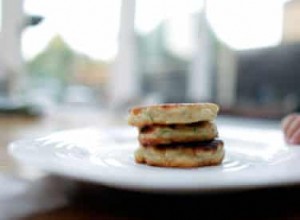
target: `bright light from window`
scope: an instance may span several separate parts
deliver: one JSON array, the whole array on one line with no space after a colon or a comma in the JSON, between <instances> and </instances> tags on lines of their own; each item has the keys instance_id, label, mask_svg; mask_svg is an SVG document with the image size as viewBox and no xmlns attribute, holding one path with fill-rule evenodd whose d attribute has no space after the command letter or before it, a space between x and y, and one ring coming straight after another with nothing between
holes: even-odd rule
<instances>
[{"instance_id":1,"label":"bright light from window","mask_svg":"<svg viewBox=\"0 0 300 220\"><path fill-rule=\"evenodd\" d=\"M143 33L148 33L154 29L164 20L192 13L199 11L203 4L203 0L163 0L165 1L157 0L137 0L136 9L136 28L138 32Z\"/></svg>"},{"instance_id":2,"label":"bright light from window","mask_svg":"<svg viewBox=\"0 0 300 220\"><path fill-rule=\"evenodd\" d=\"M119 25L120 9L121 0L91 0L87 1L83 0L46 0L42 1L36 0L27 0L25 3L25 11L28 13L33 13L45 16L45 19L41 25L31 28L24 32L23 37L23 52L25 59L29 59L33 57L39 52L44 49L51 38L59 33L70 47L79 52L87 55L95 59L101 59L108 60L114 57L117 51L117 38Z\"/></svg>"},{"instance_id":3,"label":"bright light from window","mask_svg":"<svg viewBox=\"0 0 300 220\"><path fill-rule=\"evenodd\" d=\"M199 13L203 7L203 0L166 0L162 1L158 0L137 0L136 21L136 29L138 33L146 34L154 30L161 22L165 21L165 34L166 46L168 50L177 55L181 56L186 57L190 56L193 52L195 47L195 40L197 25L197 21L195 17L195 13Z\"/></svg>"},{"instance_id":4,"label":"bright light from window","mask_svg":"<svg viewBox=\"0 0 300 220\"><path fill-rule=\"evenodd\" d=\"M197 48L197 44L199 44L198 33L197 34L199 23L199 16L187 14L184 15L180 15L175 18L168 20L166 27L166 46L168 50L180 57L188 59L192 56Z\"/></svg>"},{"instance_id":5,"label":"bright light from window","mask_svg":"<svg viewBox=\"0 0 300 220\"><path fill-rule=\"evenodd\" d=\"M46 17L40 25L26 30L23 35L23 53L26 59L32 58L44 49L52 38L59 33L63 38L72 48L93 58L107 60L111 59L116 55L118 43L117 41L119 24L121 0L91 0L87 1L83 0L46 0L42 1L36 0L25 0L25 11L28 13L38 14ZM136 0L136 17L135 21L136 29L139 33L147 33L151 31L164 20L175 18L177 27L172 29L172 34L175 30L176 34L171 36L172 49L176 47L182 50L182 47L190 47L185 41L179 40L183 37L186 41L187 36L178 36L178 34L188 29L185 16L200 10L203 4L203 0L166 0L162 1L158 0ZM184 18L183 23L178 20L179 17Z\"/></svg>"},{"instance_id":6,"label":"bright light from window","mask_svg":"<svg viewBox=\"0 0 300 220\"><path fill-rule=\"evenodd\" d=\"M238 50L256 48L276 45L280 43L282 34L283 5L284 1L264 0L228 0L224 1L210 0L207 3L207 16L210 23L220 40L224 42L233 48Z\"/></svg>"},{"instance_id":7,"label":"bright light from window","mask_svg":"<svg viewBox=\"0 0 300 220\"><path fill-rule=\"evenodd\" d=\"M61 35L68 45L75 50L96 59L108 60L113 59L117 52L119 23L121 0L91 0L87 1L83 0L46 0L42 1L36 0L25 0L25 11L28 13L43 15L45 19L41 24L33 28L29 28L24 32L22 42L25 59L30 59L43 50L52 38L57 34ZM224 1L212 0L207 1L207 16L212 27L220 40L224 42L234 49L245 49L262 47L275 45L279 43L281 39L282 29L283 5L284 0L280 0L276 1L272 0L228 0ZM200 11L202 7L203 1L199 0L136 0L136 21L135 19L136 30L140 33L147 33L153 30L163 21L168 20L169 24L167 30L167 47L174 52L178 54L187 54L191 52L195 42L191 41L192 29L197 27L191 26L191 14Z\"/></svg>"}]
</instances>

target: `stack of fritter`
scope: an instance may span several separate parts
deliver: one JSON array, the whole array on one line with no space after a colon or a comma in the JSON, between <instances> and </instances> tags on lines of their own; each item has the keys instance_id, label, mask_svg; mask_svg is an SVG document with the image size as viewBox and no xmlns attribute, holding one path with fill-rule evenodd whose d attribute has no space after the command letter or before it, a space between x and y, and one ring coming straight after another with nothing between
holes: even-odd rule
<instances>
[{"instance_id":1,"label":"stack of fritter","mask_svg":"<svg viewBox=\"0 0 300 220\"><path fill-rule=\"evenodd\" d=\"M145 163L149 165L167 167L195 167L217 165L221 163L224 157L223 141L216 139L218 132L216 126L213 122L217 115L219 109L217 105L212 103L193 103L189 104L165 104L131 108L128 123L139 128L139 140L140 146L135 152L135 159L137 163Z\"/></svg>"}]
</instances>

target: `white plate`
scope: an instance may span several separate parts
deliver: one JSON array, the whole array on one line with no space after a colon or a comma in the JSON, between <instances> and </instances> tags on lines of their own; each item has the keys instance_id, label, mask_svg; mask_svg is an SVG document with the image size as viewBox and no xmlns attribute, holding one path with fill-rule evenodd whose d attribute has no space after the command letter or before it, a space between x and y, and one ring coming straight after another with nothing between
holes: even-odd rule
<instances>
[{"instance_id":1,"label":"white plate","mask_svg":"<svg viewBox=\"0 0 300 220\"><path fill-rule=\"evenodd\" d=\"M188 169L181 169L152 167L134 163L133 153L138 145L136 139L137 131L127 128L113 128L104 130L95 128L91 128L58 132L45 137L32 140L23 140L12 143L10 147L10 152L13 157L23 164L33 166L53 174L60 175L113 187L141 191L182 193L180 192L213 192L275 186L300 183L300 148L286 146L283 141L279 130L242 129L237 127L221 126L219 129L226 148L226 156L224 162L219 166Z\"/></svg>"}]
</instances>

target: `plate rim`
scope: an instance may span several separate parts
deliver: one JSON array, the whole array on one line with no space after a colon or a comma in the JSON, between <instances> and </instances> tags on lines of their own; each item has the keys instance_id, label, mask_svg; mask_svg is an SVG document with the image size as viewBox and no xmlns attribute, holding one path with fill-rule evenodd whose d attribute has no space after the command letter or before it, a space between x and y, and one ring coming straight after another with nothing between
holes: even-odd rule
<instances>
[{"instance_id":1,"label":"plate rim","mask_svg":"<svg viewBox=\"0 0 300 220\"><path fill-rule=\"evenodd\" d=\"M18 164L29 166L46 172L52 175L56 175L69 178L98 184L119 189L124 189L133 191L137 191L162 193L209 193L235 191L255 189L259 188L274 187L282 186L300 184L300 175L289 178L273 180L272 182L258 181L257 180L255 184L247 182L241 182L238 184L230 185L218 184L206 186L201 185L197 186L192 186L190 185L186 187L167 186L159 185L160 186L134 184L134 182L130 181L121 183L112 178L108 179L103 178L103 176L99 176L96 179L95 176L84 175L68 170L63 169L61 170L57 169L58 166L51 167L47 166L40 167L41 163L37 160L31 158L37 158L35 157L27 158L22 157L19 151L22 147L22 144L30 142L35 144L38 138L32 138L30 139L23 139L17 140L13 142L8 145L8 153L16 160ZM67 132L73 131L79 129L75 129L71 130L61 131L55 133Z\"/></svg>"}]
</instances>

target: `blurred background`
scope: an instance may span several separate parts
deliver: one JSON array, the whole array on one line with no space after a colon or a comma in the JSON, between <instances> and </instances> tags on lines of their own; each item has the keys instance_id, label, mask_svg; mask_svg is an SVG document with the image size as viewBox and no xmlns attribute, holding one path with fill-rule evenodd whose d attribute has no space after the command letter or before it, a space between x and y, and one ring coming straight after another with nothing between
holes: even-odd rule
<instances>
[{"instance_id":1,"label":"blurred background","mask_svg":"<svg viewBox=\"0 0 300 220\"><path fill-rule=\"evenodd\" d=\"M60 106L94 108L124 113L133 105L138 105L162 102L187 102L210 101L221 105L221 114L254 118L281 119L284 115L299 110L300 93L300 0L228 0L224 1L210 0L154 0L150 1L142 0L63 0L0 0L1 5L0 16L0 107L2 111L26 111L32 114L44 113Z\"/></svg>"}]
</instances>

